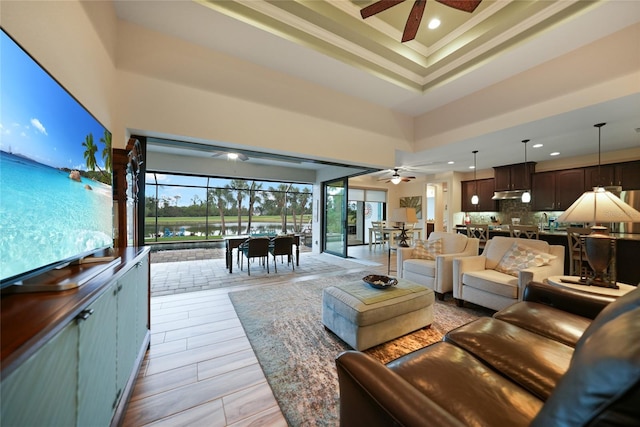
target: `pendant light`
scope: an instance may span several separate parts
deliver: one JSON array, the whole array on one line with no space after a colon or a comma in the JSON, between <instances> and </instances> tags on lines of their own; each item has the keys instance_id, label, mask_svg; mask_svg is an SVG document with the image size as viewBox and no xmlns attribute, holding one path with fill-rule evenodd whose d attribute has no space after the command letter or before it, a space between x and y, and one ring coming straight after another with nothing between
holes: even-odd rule
<instances>
[{"instance_id":1,"label":"pendant light","mask_svg":"<svg viewBox=\"0 0 640 427\"><path fill-rule=\"evenodd\" d=\"M524 203L529 203L531 200L531 194L529 190L527 189L528 187L528 179L527 156L527 144L530 140L526 139L522 141L524 143L525 149L525 164L524 162L525 168L525 190L522 194L521 197L521 201Z\"/></svg>"},{"instance_id":2,"label":"pendant light","mask_svg":"<svg viewBox=\"0 0 640 427\"><path fill-rule=\"evenodd\" d=\"M474 157L474 180L475 188L474 193L471 199L471 203L474 205L478 205L479 203L479 198L477 194L477 189L476 168L476 155L478 151L479 150L475 150L473 151Z\"/></svg>"}]
</instances>

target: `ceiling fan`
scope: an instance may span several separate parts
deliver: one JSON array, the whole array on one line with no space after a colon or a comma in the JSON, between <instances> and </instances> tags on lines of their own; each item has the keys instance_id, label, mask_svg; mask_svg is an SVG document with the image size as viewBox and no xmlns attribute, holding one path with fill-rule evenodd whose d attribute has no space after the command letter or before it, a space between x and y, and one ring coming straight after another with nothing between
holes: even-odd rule
<instances>
[{"instance_id":1,"label":"ceiling fan","mask_svg":"<svg viewBox=\"0 0 640 427\"><path fill-rule=\"evenodd\" d=\"M229 151L215 151L217 152L213 152L212 157L220 157L224 156L225 157L229 160L237 160L246 161L250 158L248 156L242 153Z\"/></svg>"},{"instance_id":2,"label":"ceiling fan","mask_svg":"<svg viewBox=\"0 0 640 427\"><path fill-rule=\"evenodd\" d=\"M404 177L399 174L399 168L394 168L393 171L393 175L389 178L383 178L378 180L381 181L385 181L385 183L389 183L390 182L396 185L400 183L401 182L410 182L410 180L415 179L417 178L414 176L410 176Z\"/></svg>"},{"instance_id":3,"label":"ceiling fan","mask_svg":"<svg viewBox=\"0 0 640 427\"><path fill-rule=\"evenodd\" d=\"M407 19L402 38L402 42L409 41L415 39L425 8L427 0L416 0ZM386 10L404 1L405 0L380 0L372 4L361 9L361 15L363 19L369 17ZM455 9L471 13L475 10L482 0L436 0L438 2Z\"/></svg>"}]
</instances>

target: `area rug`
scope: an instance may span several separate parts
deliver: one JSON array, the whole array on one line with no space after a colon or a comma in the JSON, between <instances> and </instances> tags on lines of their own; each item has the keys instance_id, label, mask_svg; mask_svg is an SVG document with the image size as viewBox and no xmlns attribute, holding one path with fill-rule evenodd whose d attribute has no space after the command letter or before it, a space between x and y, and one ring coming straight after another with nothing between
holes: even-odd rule
<instances>
[{"instance_id":1,"label":"area rug","mask_svg":"<svg viewBox=\"0 0 640 427\"><path fill-rule=\"evenodd\" d=\"M327 277L319 281L315 280L265 286L245 291L233 292L229 294L241 322L282 411L290 426L339 426L339 389L335 361L337 354L351 348L331 332L325 329L321 322L322 298L322 289L326 287L361 280L362 272L336 277ZM445 302L437 301L434 307L434 322L432 326L364 351L384 363L440 340L447 331L482 316L490 316L493 312L479 308L457 308L451 299Z\"/></svg>"}]
</instances>

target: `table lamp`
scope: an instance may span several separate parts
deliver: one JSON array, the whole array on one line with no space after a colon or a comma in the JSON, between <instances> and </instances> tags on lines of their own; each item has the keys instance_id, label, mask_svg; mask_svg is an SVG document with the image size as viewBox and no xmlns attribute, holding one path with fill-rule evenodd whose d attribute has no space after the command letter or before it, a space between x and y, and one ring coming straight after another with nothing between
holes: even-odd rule
<instances>
[{"instance_id":1,"label":"table lamp","mask_svg":"<svg viewBox=\"0 0 640 427\"><path fill-rule=\"evenodd\" d=\"M408 223L413 223L417 222L416 208L397 208L392 211L390 221L402 223L402 231L398 238L399 240L398 246L403 247L409 247L409 244L407 242L408 237L406 233L405 224Z\"/></svg>"},{"instance_id":2,"label":"table lamp","mask_svg":"<svg viewBox=\"0 0 640 427\"><path fill-rule=\"evenodd\" d=\"M608 235L607 228L601 225L602 223L623 222L640 222L640 212L625 203L621 199L602 187L594 187L593 191L587 191L570 206L556 221L561 222L584 223L594 224L591 228L592 232L584 238L584 243L587 260L595 275L587 280L588 285L614 288L618 288L615 282L615 267L612 263L615 253L615 238ZM605 273L611 265L613 271L606 275Z\"/></svg>"}]
</instances>

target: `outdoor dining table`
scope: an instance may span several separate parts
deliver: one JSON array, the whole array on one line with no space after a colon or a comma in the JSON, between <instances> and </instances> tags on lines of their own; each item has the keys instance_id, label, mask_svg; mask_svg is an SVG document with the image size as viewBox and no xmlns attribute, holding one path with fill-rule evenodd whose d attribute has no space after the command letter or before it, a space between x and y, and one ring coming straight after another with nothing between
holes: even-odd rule
<instances>
[{"instance_id":1,"label":"outdoor dining table","mask_svg":"<svg viewBox=\"0 0 640 427\"><path fill-rule=\"evenodd\" d=\"M228 236L224 237L225 243L225 263L226 267L229 271L229 273L233 273L233 259L232 255L233 253L233 249L236 249L245 241L252 236L246 235L242 235L240 236ZM295 253L295 258L296 266L299 266L299 258L300 236L296 234L292 237L294 237L294 245L296 246Z\"/></svg>"}]
</instances>

